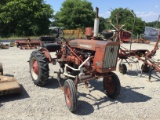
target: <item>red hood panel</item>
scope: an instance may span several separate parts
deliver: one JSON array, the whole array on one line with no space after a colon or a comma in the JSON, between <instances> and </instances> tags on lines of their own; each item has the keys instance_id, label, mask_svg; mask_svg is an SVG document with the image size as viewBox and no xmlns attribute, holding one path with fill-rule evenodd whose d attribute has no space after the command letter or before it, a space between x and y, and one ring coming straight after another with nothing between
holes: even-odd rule
<instances>
[{"instance_id":1,"label":"red hood panel","mask_svg":"<svg viewBox=\"0 0 160 120\"><path fill-rule=\"evenodd\" d=\"M93 40L79 39L74 39L76 40L71 40L69 43L70 46L73 47L85 49L90 50L94 50L95 51L97 47L100 47L105 46L109 43L113 43L111 41L107 41Z\"/></svg>"}]
</instances>

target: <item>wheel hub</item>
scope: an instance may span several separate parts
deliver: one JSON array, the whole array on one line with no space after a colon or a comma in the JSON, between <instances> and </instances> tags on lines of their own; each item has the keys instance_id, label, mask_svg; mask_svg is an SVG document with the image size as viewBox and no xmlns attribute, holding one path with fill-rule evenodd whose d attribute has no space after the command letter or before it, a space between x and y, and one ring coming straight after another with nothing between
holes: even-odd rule
<instances>
[{"instance_id":1,"label":"wheel hub","mask_svg":"<svg viewBox=\"0 0 160 120\"><path fill-rule=\"evenodd\" d=\"M70 102L71 96L70 92L69 87L66 87L65 92L66 102L68 106L71 106L71 100Z\"/></svg>"},{"instance_id":2,"label":"wheel hub","mask_svg":"<svg viewBox=\"0 0 160 120\"><path fill-rule=\"evenodd\" d=\"M111 93L110 94L114 92L116 88L115 89L115 84L113 79L111 78L113 77L109 77L108 80L106 78L105 83L105 88L107 91L107 93Z\"/></svg>"},{"instance_id":3,"label":"wheel hub","mask_svg":"<svg viewBox=\"0 0 160 120\"><path fill-rule=\"evenodd\" d=\"M32 65L31 70L31 74L34 79L37 80L39 72L39 70L38 61L36 59L32 59L31 62L31 67Z\"/></svg>"},{"instance_id":4,"label":"wheel hub","mask_svg":"<svg viewBox=\"0 0 160 120\"><path fill-rule=\"evenodd\" d=\"M39 72L38 67L38 62L35 60L33 63L33 70L35 74L36 72L37 76Z\"/></svg>"}]
</instances>

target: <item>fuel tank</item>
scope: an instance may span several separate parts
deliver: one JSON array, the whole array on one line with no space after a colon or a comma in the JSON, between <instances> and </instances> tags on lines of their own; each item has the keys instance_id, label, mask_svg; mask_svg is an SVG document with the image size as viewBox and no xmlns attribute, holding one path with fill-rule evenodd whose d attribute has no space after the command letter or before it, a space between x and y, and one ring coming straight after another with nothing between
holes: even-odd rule
<instances>
[{"instance_id":1,"label":"fuel tank","mask_svg":"<svg viewBox=\"0 0 160 120\"><path fill-rule=\"evenodd\" d=\"M106 45L117 45L120 43L111 41L107 40L109 41L94 40L80 39L74 39L76 40L71 40L69 43L70 46L74 48L78 48L88 50L96 51L97 48L104 48L105 50Z\"/></svg>"}]
</instances>

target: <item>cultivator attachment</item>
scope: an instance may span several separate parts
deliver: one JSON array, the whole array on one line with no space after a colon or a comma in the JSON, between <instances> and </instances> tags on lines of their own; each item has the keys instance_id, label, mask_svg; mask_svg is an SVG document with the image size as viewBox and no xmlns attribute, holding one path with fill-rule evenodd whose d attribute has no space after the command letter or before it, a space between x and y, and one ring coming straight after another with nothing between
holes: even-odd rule
<instances>
[{"instance_id":1,"label":"cultivator attachment","mask_svg":"<svg viewBox=\"0 0 160 120\"><path fill-rule=\"evenodd\" d=\"M15 93L20 94L21 92L21 88L16 79L13 77L5 75L3 75L3 70L1 62L0 64L0 96L8 94L12 94Z\"/></svg>"},{"instance_id":2,"label":"cultivator attachment","mask_svg":"<svg viewBox=\"0 0 160 120\"><path fill-rule=\"evenodd\" d=\"M29 39L23 40L18 40L16 41L17 47L19 47L21 49L34 49L40 46L40 41L38 40L32 40L28 38Z\"/></svg>"}]
</instances>

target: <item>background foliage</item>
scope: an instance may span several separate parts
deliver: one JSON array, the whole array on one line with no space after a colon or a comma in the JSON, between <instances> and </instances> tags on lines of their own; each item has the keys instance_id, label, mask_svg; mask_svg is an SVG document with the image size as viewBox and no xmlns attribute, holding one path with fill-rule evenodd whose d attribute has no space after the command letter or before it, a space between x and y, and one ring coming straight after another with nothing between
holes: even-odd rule
<instances>
[{"instance_id":1,"label":"background foliage","mask_svg":"<svg viewBox=\"0 0 160 120\"><path fill-rule=\"evenodd\" d=\"M66 0L62 5L62 6L60 10L55 16L55 24L58 26L62 26L66 29L70 29L83 28L90 26L92 26L94 17L94 14L93 9L91 3L85 0Z\"/></svg>"},{"instance_id":2,"label":"background foliage","mask_svg":"<svg viewBox=\"0 0 160 120\"><path fill-rule=\"evenodd\" d=\"M88 0L65 0L62 4L60 11L59 11L54 15L53 16L54 11L52 7L48 4L45 3L44 0L0 0L0 37L21 36L39 36L50 33L49 32L49 26L57 26L62 27L65 29L73 29L80 28L84 29L86 27L93 27L94 23L95 13L93 6L92 8L92 3L87 1ZM132 14L129 10L122 8L118 8L112 11L111 12L111 16L108 18L99 17L100 21L100 25L99 30L100 32L105 29L113 29L113 27L108 23L107 22L108 19L112 20L112 23L116 25L117 24L125 24L125 29L130 30L132 30L132 26L133 24L134 18ZM134 34L140 34L144 32L144 27L147 26L160 28L160 22L157 22L156 20L152 22L146 23L140 18L136 17L135 20ZM132 12L135 14L133 10Z\"/></svg>"},{"instance_id":3,"label":"background foliage","mask_svg":"<svg viewBox=\"0 0 160 120\"><path fill-rule=\"evenodd\" d=\"M136 17L135 13L133 13L135 12L127 9L122 8L118 8L114 10L111 12L110 20L111 19L113 23L114 24L118 24L116 25L121 24L125 24L125 29L128 30L132 30L133 25L134 23L134 34L139 34L144 32L145 22L146 21L142 21L141 18Z\"/></svg>"},{"instance_id":4,"label":"background foliage","mask_svg":"<svg viewBox=\"0 0 160 120\"><path fill-rule=\"evenodd\" d=\"M6 36L15 35L20 36L39 35L44 34L48 32L48 26L50 25L50 21L49 18L51 18L53 13L53 11L50 5L46 4L45 4L43 0L1 0L0 3L0 35L2 36Z\"/></svg>"}]
</instances>

